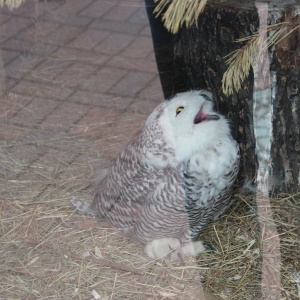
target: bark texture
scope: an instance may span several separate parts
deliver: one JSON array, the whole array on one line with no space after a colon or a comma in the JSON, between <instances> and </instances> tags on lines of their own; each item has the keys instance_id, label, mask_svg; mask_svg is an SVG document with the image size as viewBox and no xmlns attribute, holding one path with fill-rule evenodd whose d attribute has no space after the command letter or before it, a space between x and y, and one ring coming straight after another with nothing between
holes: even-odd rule
<instances>
[{"instance_id":1,"label":"bark texture","mask_svg":"<svg viewBox=\"0 0 300 300\"><path fill-rule=\"evenodd\" d=\"M217 109L228 116L232 123L233 135L240 144L242 155L240 178L242 180L246 178L254 179L257 168L255 141L253 130L253 74L252 70L242 89L232 96L226 97L221 90L223 75L227 68L224 57L236 49L242 47L242 43L234 43L237 39L257 33L259 25L259 18L253 2L242 3L238 1L226 1L226 5L217 1L208 3L203 14L200 15L197 27L183 28L173 37L173 53L175 68L171 84L163 85L166 94L170 95L184 90L206 88L211 89L215 97ZM273 94L273 137L271 151L271 167L272 187L278 191L299 191L300 169L300 140L299 99L300 95L299 84L300 69L299 54L300 31L296 30L269 51L270 67L274 79ZM269 24L287 21L298 25L300 21L300 6L293 3L296 1L286 1L283 8L279 1L269 1Z\"/></svg>"}]
</instances>

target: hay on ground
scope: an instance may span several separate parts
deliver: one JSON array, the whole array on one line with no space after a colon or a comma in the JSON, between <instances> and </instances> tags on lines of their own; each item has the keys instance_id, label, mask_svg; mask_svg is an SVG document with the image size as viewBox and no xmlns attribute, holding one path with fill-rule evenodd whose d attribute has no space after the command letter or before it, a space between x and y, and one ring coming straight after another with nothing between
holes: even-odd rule
<instances>
[{"instance_id":1,"label":"hay on ground","mask_svg":"<svg viewBox=\"0 0 300 300\"><path fill-rule=\"evenodd\" d=\"M70 161L60 161L60 176L51 178L47 164L31 169L30 180L18 175L22 167L21 161L12 160L8 150L0 152L1 165L9 171L10 176L1 179L0 246L0 296L5 299L35 298L42 299L98 299L123 299L193 299L198 292L201 280L204 290L218 299L259 299L261 295L261 259L259 226L253 196L236 195L236 203L229 212L204 230L199 238L210 244L214 250L205 252L196 260L192 259L183 263L171 263L167 261L152 261L144 256L142 248L121 235L116 231L106 227L93 218L74 211L69 200L74 196L86 200L91 198L91 192L87 178L80 175L86 165L87 157L77 161L81 163L70 165ZM300 219L299 208L300 194L279 196L271 200L275 222L281 239L282 281L282 299L299 299L300 245ZM73 177L67 170L72 167Z\"/></svg>"}]
</instances>

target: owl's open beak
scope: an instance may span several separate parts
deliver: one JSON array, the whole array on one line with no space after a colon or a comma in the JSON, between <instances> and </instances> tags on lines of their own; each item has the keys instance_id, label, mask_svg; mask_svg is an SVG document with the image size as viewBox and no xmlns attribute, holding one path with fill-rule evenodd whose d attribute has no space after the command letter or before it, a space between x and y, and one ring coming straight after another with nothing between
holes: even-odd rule
<instances>
[{"instance_id":1,"label":"owl's open beak","mask_svg":"<svg viewBox=\"0 0 300 300\"><path fill-rule=\"evenodd\" d=\"M203 121L210 120L219 120L220 118L221 117L217 115L213 115L205 114L203 110L203 106L202 105L200 110L195 117L194 122L194 124L197 124Z\"/></svg>"}]
</instances>

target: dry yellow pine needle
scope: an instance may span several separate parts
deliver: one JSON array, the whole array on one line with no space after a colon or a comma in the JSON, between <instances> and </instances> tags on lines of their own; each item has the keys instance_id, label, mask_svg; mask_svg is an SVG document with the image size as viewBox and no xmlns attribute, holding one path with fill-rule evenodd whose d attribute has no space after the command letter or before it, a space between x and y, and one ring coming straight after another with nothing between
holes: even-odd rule
<instances>
[{"instance_id":1,"label":"dry yellow pine needle","mask_svg":"<svg viewBox=\"0 0 300 300\"><path fill-rule=\"evenodd\" d=\"M11 10L12 10L19 7L25 0L0 0L0 7L3 7L5 5Z\"/></svg>"},{"instance_id":2,"label":"dry yellow pine needle","mask_svg":"<svg viewBox=\"0 0 300 300\"><path fill-rule=\"evenodd\" d=\"M170 32L174 34L178 32L179 28L185 24L188 28L195 24L197 27L197 21L201 12L203 11L206 5L207 0L185 0L187 1L179 0L154 0L157 5L154 11L157 17L161 15L165 26Z\"/></svg>"}]
</instances>

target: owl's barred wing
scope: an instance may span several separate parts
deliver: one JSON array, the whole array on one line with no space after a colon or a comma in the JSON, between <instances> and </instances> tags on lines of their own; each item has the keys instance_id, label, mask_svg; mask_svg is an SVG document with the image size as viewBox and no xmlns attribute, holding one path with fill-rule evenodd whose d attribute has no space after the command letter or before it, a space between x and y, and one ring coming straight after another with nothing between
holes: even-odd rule
<instances>
[{"instance_id":1,"label":"owl's barred wing","mask_svg":"<svg viewBox=\"0 0 300 300\"><path fill-rule=\"evenodd\" d=\"M185 206L185 192L182 184L183 180L182 173L177 169L169 167L164 170L164 174L159 178L153 191L148 194L144 205L139 212L135 225L129 233L130 236L135 239L146 243L154 239L166 237L180 236L189 229L189 221Z\"/></svg>"},{"instance_id":2,"label":"owl's barred wing","mask_svg":"<svg viewBox=\"0 0 300 300\"><path fill-rule=\"evenodd\" d=\"M163 175L164 169L154 167L163 159L163 155L157 156L155 151L144 150L144 142L145 138L142 134L140 137L128 144L113 163L106 176L98 185L94 196L92 205L99 213L107 218L113 226L128 230L137 223L139 213L146 203L148 196L154 189L160 179ZM154 158L150 161L149 154L154 153ZM150 135L147 140L151 139ZM153 135L152 139L156 139ZM159 138L156 142L159 143ZM153 147L156 151L158 150Z\"/></svg>"}]
</instances>

